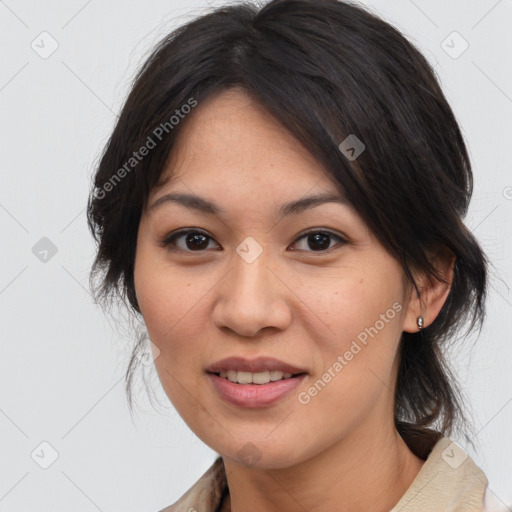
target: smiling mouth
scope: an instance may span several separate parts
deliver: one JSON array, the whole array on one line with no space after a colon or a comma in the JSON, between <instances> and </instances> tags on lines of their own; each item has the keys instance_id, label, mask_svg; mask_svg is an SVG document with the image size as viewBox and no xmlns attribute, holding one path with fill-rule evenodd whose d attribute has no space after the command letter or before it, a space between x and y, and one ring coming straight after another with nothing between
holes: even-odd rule
<instances>
[{"instance_id":1,"label":"smiling mouth","mask_svg":"<svg viewBox=\"0 0 512 512\"><path fill-rule=\"evenodd\" d=\"M248 385L263 385L295 378L307 374L304 372L295 374L274 370L276 371L251 372L228 370L229 371L209 372L208 373L215 375L235 384Z\"/></svg>"}]
</instances>

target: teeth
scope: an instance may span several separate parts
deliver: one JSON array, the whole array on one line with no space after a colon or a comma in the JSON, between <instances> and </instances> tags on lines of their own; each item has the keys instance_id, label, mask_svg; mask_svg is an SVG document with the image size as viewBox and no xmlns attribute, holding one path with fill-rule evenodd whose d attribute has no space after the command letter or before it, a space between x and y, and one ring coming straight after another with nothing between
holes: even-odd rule
<instances>
[{"instance_id":1,"label":"teeth","mask_svg":"<svg viewBox=\"0 0 512 512\"><path fill-rule=\"evenodd\" d=\"M285 373L281 371L266 371L254 373L242 371L227 370L229 371L220 371L220 377L225 378L232 382L243 384L266 384L272 381L276 381L291 378L293 374L289 373Z\"/></svg>"},{"instance_id":2,"label":"teeth","mask_svg":"<svg viewBox=\"0 0 512 512\"><path fill-rule=\"evenodd\" d=\"M244 372L238 371L237 376L237 381L241 384L250 384L252 381L252 374L249 372Z\"/></svg>"}]
</instances>

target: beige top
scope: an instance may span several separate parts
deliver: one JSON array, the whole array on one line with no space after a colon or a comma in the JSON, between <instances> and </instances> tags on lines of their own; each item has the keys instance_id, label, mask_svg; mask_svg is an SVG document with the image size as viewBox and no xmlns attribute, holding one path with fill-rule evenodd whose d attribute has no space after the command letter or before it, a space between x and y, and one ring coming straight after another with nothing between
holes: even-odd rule
<instances>
[{"instance_id":1,"label":"beige top","mask_svg":"<svg viewBox=\"0 0 512 512\"><path fill-rule=\"evenodd\" d=\"M490 509L484 507L484 496L488 483L485 474L461 448L447 437L440 437L431 450L426 460L413 482L402 497L390 512L482 512ZM228 489L224 465L220 455L210 467L198 480L178 501L158 512L217 512Z\"/></svg>"}]
</instances>

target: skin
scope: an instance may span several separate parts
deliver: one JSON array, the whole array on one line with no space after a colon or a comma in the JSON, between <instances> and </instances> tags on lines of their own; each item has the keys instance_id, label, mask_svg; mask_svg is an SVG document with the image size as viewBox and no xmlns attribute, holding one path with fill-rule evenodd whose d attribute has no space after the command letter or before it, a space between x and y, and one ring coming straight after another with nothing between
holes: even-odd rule
<instances>
[{"instance_id":1,"label":"skin","mask_svg":"<svg viewBox=\"0 0 512 512\"><path fill-rule=\"evenodd\" d=\"M327 203L279 220L275 213L281 204L318 192L342 192L319 162L258 103L238 88L205 99L186 119L163 176L170 178L151 191L148 205L170 192L190 193L210 199L227 211L223 216L201 213L170 201L143 212L139 227L134 275L137 297L151 341L161 350L154 363L163 387L174 407L194 433L224 459L230 493L222 508L236 512L251 510L295 512L390 510L407 490L424 463L411 452L393 425L393 401L398 361L398 346L402 331L417 332L416 318L421 314L427 327L436 317L448 294L453 272L453 258L438 261L449 283L430 282L417 273L421 301L405 278L400 264L383 248L354 209L347 204ZM233 354L250 358L267 354L306 369L308 374L299 389L274 404L253 410L225 403L216 393L205 371L209 364ZM401 308L307 405L298 401L298 394L308 390L366 328L372 326L397 302ZM187 244L185 235L166 248L158 244L169 234L182 228L206 231L207 239ZM264 250L254 262L248 264L235 250L250 235ZM315 250L319 245L303 232L331 231L325 249ZM248 445L257 455L255 464L244 463L236 453Z\"/></svg>"}]
</instances>

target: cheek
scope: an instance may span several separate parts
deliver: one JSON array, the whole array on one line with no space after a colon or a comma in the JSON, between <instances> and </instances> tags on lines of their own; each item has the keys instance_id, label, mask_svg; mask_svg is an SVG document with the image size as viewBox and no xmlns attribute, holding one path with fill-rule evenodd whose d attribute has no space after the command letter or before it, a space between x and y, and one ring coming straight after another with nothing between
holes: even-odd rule
<instances>
[{"instance_id":1,"label":"cheek","mask_svg":"<svg viewBox=\"0 0 512 512\"><path fill-rule=\"evenodd\" d=\"M197 391L201 368L197 365L204 348L204 329L200 320L201 299L204 298L210 286L202 279L191 280L182 269L172 267L151 255L141 251L136 264L134 274L138 300L150 339L159 349L159 355L154 362L159 379L168 397L187 423L192 426L196 415L195 406L198 402Z\"/></svg>"},{"instance_id":2,"label":"cheek","mask_svg":"<svg viewBox=\"0 0 512 512\"><path fill-rule=\"evenodd\" d=\"M340 270L337 275L327 276L321 279L316 278L298 292L306 305L310 305L316 314L319 321L328 327L335 345L341 341L355 338L377 322L377 330L383 330L383 320L386 327L400 322L400 310L404 309L403 298L403 292L401 285L400 274L394 266L385 267L378 271L373 270L366 265L358 266L354 266Z\"/></svg>"},{"instance_id":3,"label":"cheek","mask_svg":"<svg viewBox=\"0 0 512 512\"><path fill-rule=\"evenodd\" d=\"M134 273L134 279L138 302L151 338L155 341L164 342L166 338L172 334L178 324L187 317L187 313L191 313L194 305L204 293L201 289L201 282L193 282L187 278L186 272L165 262L165 259L156 255L154 249L147 248L142 245L138 247Z\"/></svg>"},{"instance_id":4,"label":"cheek","mask_svg":"<svg viewBox=\"0 0 512 512\"><path fill-rule=\"evenodd\" d=\"M321 354L324 371L330 370L332 374L343 375L344 385L356 392L359 387L378 381L375 375L381 376L383 381L387 381L396 353L401 333L401 321L404 309L402 283L400 269L394 261L380 259L379 265L361 264L339 273L338 279L327 279L318 287L318 281L307 291L305 301L316 305L317 318L329 328L330 335L320 338L311 331L310 336L316 341Z\"/></svg>"},{"instance_id":5,"label":"cheek","mask_svg":"<svg viewBox=\"0 0 512 512\"><path fill-rule=\"evenodd\" d=\"M204 310L205 301L215 282L211 273L206 270L198 277L197 267L188 270L170 264L150 250L145 251L141 249L136 261L134 276L139 304L150 339L160 349L160 356L155 361L156 368L168 392L174 394L173 388L180 386L176 382L185 383L197 378L201 369L198 363L208 341L203 328L208 321L208 311Z\"/></svg>"},{"instance_id":6,"label":"cheek","mask_svg":"<svg viewBox=\"0 0 512 512\"><path fill-rule=\"evenodd\" d=\"M393 388L392 370L401 331L401 317L403 308L399 276L388 267L388 272L355 271L347 272L347 276L336 280L326 280L320 288L311 286L307 299L316 304L318 320L329 326L330 335L319 338L314 325L309 335L315 342L318 353L321 357L321 365L317 365L318 372L310 381L299 397L298 412L303 415L302 429L313 436L315 432L324 431L326 447L344 432L348 432L367 416L375 412L380 399Z\"/></svg>"}]
</instances>

